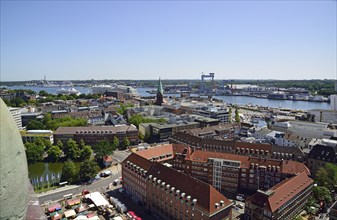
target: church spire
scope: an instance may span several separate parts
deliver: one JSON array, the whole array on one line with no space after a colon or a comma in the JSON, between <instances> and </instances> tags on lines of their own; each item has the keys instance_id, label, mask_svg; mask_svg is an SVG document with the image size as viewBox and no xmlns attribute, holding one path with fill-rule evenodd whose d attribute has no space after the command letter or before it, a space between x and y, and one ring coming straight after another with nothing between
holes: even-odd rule
<instances>
[{"instance_id":1,"label":"church spire","mask_svg":"<svg viewBox=\"0 0 337 220\"><path fill-rule=\"evenodd\" d=\"M163 89L160 77L159 79L157 91L157 95L159 92L162 96L163 94Z\"/></svg>"},{"instance_id":2,"label":"church spire","mask_svg":"<svg viewBox=\"0 0 337 220\"><path fill-rule=\"evenodd\" d=\"M157 93L156 98L155 105L157 105L161 106L163 102L163 89L160 77L159 80L157 89Z\"/></svg>"}]
</instances>

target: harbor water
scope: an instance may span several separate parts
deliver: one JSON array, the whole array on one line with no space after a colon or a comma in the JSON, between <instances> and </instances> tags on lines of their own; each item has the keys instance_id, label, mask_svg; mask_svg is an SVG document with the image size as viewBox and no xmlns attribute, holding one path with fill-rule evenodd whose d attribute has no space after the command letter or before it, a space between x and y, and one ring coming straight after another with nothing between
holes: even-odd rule
<instances>
[{"instance_id":1,"label":"harbor water","mask_svg":"<svg viewBox=\"0 0 337 220\"><path fill-rule=\"evenodd\" d=\"M226 96L215 96L214 98L224 101L229 104L248 105L260 106L269 107L273 107L293 109L302 110L320 109L329 110L330 108L330 104L326 102L299 101L285 100L276 100L261 98L252 97L244 96L234 96L228 95ZM57 89L60 89L56 87L47 87L25 86L8 86L7 89L29 89L36 92L43 90L47 92L52 94L56 94ZM155 96L155 94L151 94L146 92L157 88L137 88L139 95L144 97ZM78 91L85 94L88 94L92 92L89 87L73 87ZM180 97L180 94L164 94L164 96L175 97Z\"/></svg>"}]
</instances>

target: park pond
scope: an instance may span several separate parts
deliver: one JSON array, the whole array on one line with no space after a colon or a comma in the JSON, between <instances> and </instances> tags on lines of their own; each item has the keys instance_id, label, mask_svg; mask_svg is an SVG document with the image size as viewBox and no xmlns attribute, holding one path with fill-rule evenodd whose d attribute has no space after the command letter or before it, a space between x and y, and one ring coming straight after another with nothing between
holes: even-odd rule
<instances>
[{"instance_id":1,"label":"park pond","mask_svg":"<svg viewBox=\"0 0 337 220\"><path fill-rule=\"evenodd\" d=\"M51 163L37 162L39 163L29 164L28 166L29 178L31 181L33 185L42 184L54 184L59 183L61 178L62 170L64 163L62 162ZM81 163L79 162L74 162L77 169L79 169L79 167Z\"/></svg>"}]
</instances>

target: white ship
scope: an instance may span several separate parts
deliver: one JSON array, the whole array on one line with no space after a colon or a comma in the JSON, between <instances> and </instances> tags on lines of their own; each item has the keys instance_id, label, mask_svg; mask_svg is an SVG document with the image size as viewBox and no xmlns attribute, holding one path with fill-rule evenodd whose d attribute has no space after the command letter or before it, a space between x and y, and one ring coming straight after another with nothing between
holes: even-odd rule
<instances>
[{"instance_id":1,"label":"white ship","mask_svg":"<svg viewBox=\"0 0 337 220\"><path fill-rule=\"evenodd\" d=\"M130 86L120 85L96 85L91 87L92 91L92 93L97 94L102 94L106 92L114 92L127 93L132 95L133 96L139 96L139 95L136 89Z\"/></svg>"},{"instance_id":2,"label":"white ship","mask_svg":"<svg viewBox=\"0 0 337 220\"><path fill-rule=\"evenodd\" d=\"M63 88L59 89L55 92L58 94L68 95L73 94L80 95L81 93L77 90L74 88L64 89L66 88Z\"/></svg>"}]
</instances>

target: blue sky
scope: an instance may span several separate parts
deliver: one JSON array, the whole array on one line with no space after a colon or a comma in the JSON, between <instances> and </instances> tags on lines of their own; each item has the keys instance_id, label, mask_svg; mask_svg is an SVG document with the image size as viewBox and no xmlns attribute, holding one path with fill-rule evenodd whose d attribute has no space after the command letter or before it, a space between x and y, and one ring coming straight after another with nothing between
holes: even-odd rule
<instances>
[{"instance_id":1,"label":"blue sky","mask_svg":"<svg viewBox=\"0 0 337 220\"><path fill-rule=\"evenodd\" d=\"M72 80L79 79L148 79L199 79L202 72L206 73L214 72L217 79L336 79L336 1L331 1L159 1L8 1L1 1L1 81L42 79L45 74L48 79Z\"/></svg>"}]
</instances>

